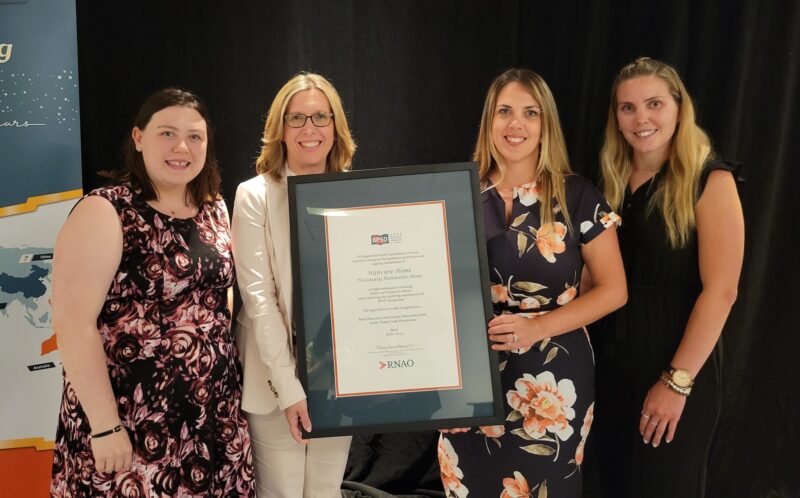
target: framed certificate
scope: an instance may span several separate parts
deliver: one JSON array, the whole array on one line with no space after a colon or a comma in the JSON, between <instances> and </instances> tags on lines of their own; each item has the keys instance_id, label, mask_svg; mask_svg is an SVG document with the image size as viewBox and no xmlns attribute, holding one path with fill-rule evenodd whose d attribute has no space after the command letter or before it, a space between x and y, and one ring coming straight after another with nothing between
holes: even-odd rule
<instances>
[{"instance_id":1,"label":"framed certificate","mask_svg":"<svg viewBox=\"0 0 800 498\"><path fill-rule=\"evenodd\" d=\"M294 309L299 377L305 389L313 429L306 437L417 430L499 424L504 418L496 354L490 348L486 327L492 313L477 173L475 163L460 163L288 177L294 294Z\"/></svg>"}]
</instances>

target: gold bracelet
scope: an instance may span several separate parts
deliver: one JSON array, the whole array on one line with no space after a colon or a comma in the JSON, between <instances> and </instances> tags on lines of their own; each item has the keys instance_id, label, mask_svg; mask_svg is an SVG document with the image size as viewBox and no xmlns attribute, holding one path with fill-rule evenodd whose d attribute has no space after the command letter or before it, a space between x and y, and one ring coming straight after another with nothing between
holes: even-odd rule
<instances>
[{"instance_id":1,"label":"gold bracelet","mask_svg":"<svg viewBox=\"0 0 800 498\"><path fill-rule=\"evenodd\" d=\"M668 373L665 371L660 375L660 380L670 389L680 395L687 397L690 395L692 388L690 387L682 387L675 384L671 379Z\"/></svg>"}]
</instances>

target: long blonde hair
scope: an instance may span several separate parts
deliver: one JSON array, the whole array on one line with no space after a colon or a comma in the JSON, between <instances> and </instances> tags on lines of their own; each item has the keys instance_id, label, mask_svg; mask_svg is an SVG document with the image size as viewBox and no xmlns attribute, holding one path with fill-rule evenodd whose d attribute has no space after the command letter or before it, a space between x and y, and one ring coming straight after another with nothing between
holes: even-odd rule
<instances>
[{"instance_id":1,"label":"long blonde hair","mask_svg":"<svg viewBox=\"0 0 800 498\"><path fill-rule=\"evenodd\" d=\"M705 162L713 155L711 144L707 134L696 123L693 103L684 85L675 69L667 64L644 56L622 68L613 83L603 146L600 155L604 194L613 209L618 210L621 206L632 171L632 149L619 129L617 117L617 89L622 82L642 76L656 76L667 84L669 91L679 108L677 128L672 140L668 162L664 172L664 180L657 186L648 206L648 212L657 208L664 220L670 244L673 248L683 247L691 238L696 225L695 206L698 196L699 183Z\"/></svg>"},{"instance_id":2,"label":"long blonde hair","mask_svg":"<svg viewBox=\"0 0 800 498\"><path fill-rule=\"evenodd\" d=\"M551 223L555 218L553 199L559 205L571 230L571 220L567 209L565 189L565 176L571 174L566 146L554 98L550 89L541 76L528 69L515 68L505 71L493 81L487 92L473 159L478 163L480 180L485 183L491 183L490 175L496 171L502 180L505 173L505 166L502 158L492 141L491 132L496 109L498 95L507 84L515 82L523 86L539 104L541 108L541 136L539 148L539 158L536 175L542 201L540 207L540 217L542 224Z\"/></svg>"},{"instance_id":3,"label":"long blonde hair","mask_svg":"<svg viewBox=\"0 0 800 498\"><path fill-rule=\"evenodd\" d=\"M258 174L268 173L275 181L281 181L286 161L286 147L283 142L284 122L284 115L289 102L294 95L305 90L316 89L322 92L327 98L332 110L335 135L334 143L326 161L326 172L337 172L349 170L357 146L351 136L347 121L339 95L331 83L324 77L315 73L301 72L294 76L278 91L271 105L265 122L262 140L262 146L260 154L256 161L256 170Z\"/></svg>"}]
</instances>

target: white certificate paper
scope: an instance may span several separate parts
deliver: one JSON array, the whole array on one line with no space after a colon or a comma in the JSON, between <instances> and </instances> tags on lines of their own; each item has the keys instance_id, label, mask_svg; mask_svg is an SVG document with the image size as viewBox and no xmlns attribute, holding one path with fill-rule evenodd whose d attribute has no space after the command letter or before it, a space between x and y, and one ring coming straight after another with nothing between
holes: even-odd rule
<instances>
[{"instance_id":1,"label":"white certificate paper","mask_svg":"<svg viewBox=\"0 0 800 498\"><path fill-rule=\"evenodd\" d=\"M427 202L352 208L327 212L325 218L326 241L336 397L363 395L453 389L462 388L444 200Z\"/></svg>"}]
</instances>

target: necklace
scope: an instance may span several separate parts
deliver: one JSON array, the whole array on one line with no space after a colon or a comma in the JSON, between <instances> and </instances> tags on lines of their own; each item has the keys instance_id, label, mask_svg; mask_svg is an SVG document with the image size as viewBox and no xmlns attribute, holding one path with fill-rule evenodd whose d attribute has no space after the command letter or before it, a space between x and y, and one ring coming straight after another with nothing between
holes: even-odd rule
<instances>
[{"instance_id":1,"label":"necklace","mask_svg":"<svg viewBox=\"0 0 800 498\"><path fill-rule=\"evenodd\" d=\"M188 218L194 217L198 209L194 206L184 206L175 210L168 210L173 217Z\"/></svg>"},{"instance_id":2,"label":"necklace","mask_svg":"<svg viewBox=\"0 0 800 498\"><path fill-rule=\"evenodd\" d=\"M166 206L162 205L157 201L153 201L149 203L153 208L160 212L167 214L167 213L172 217L181 218L185 219L194 217L199 211L199 207L192 205L183 205L177 208L173 209Z\"/></svg>"}]
</instances>

